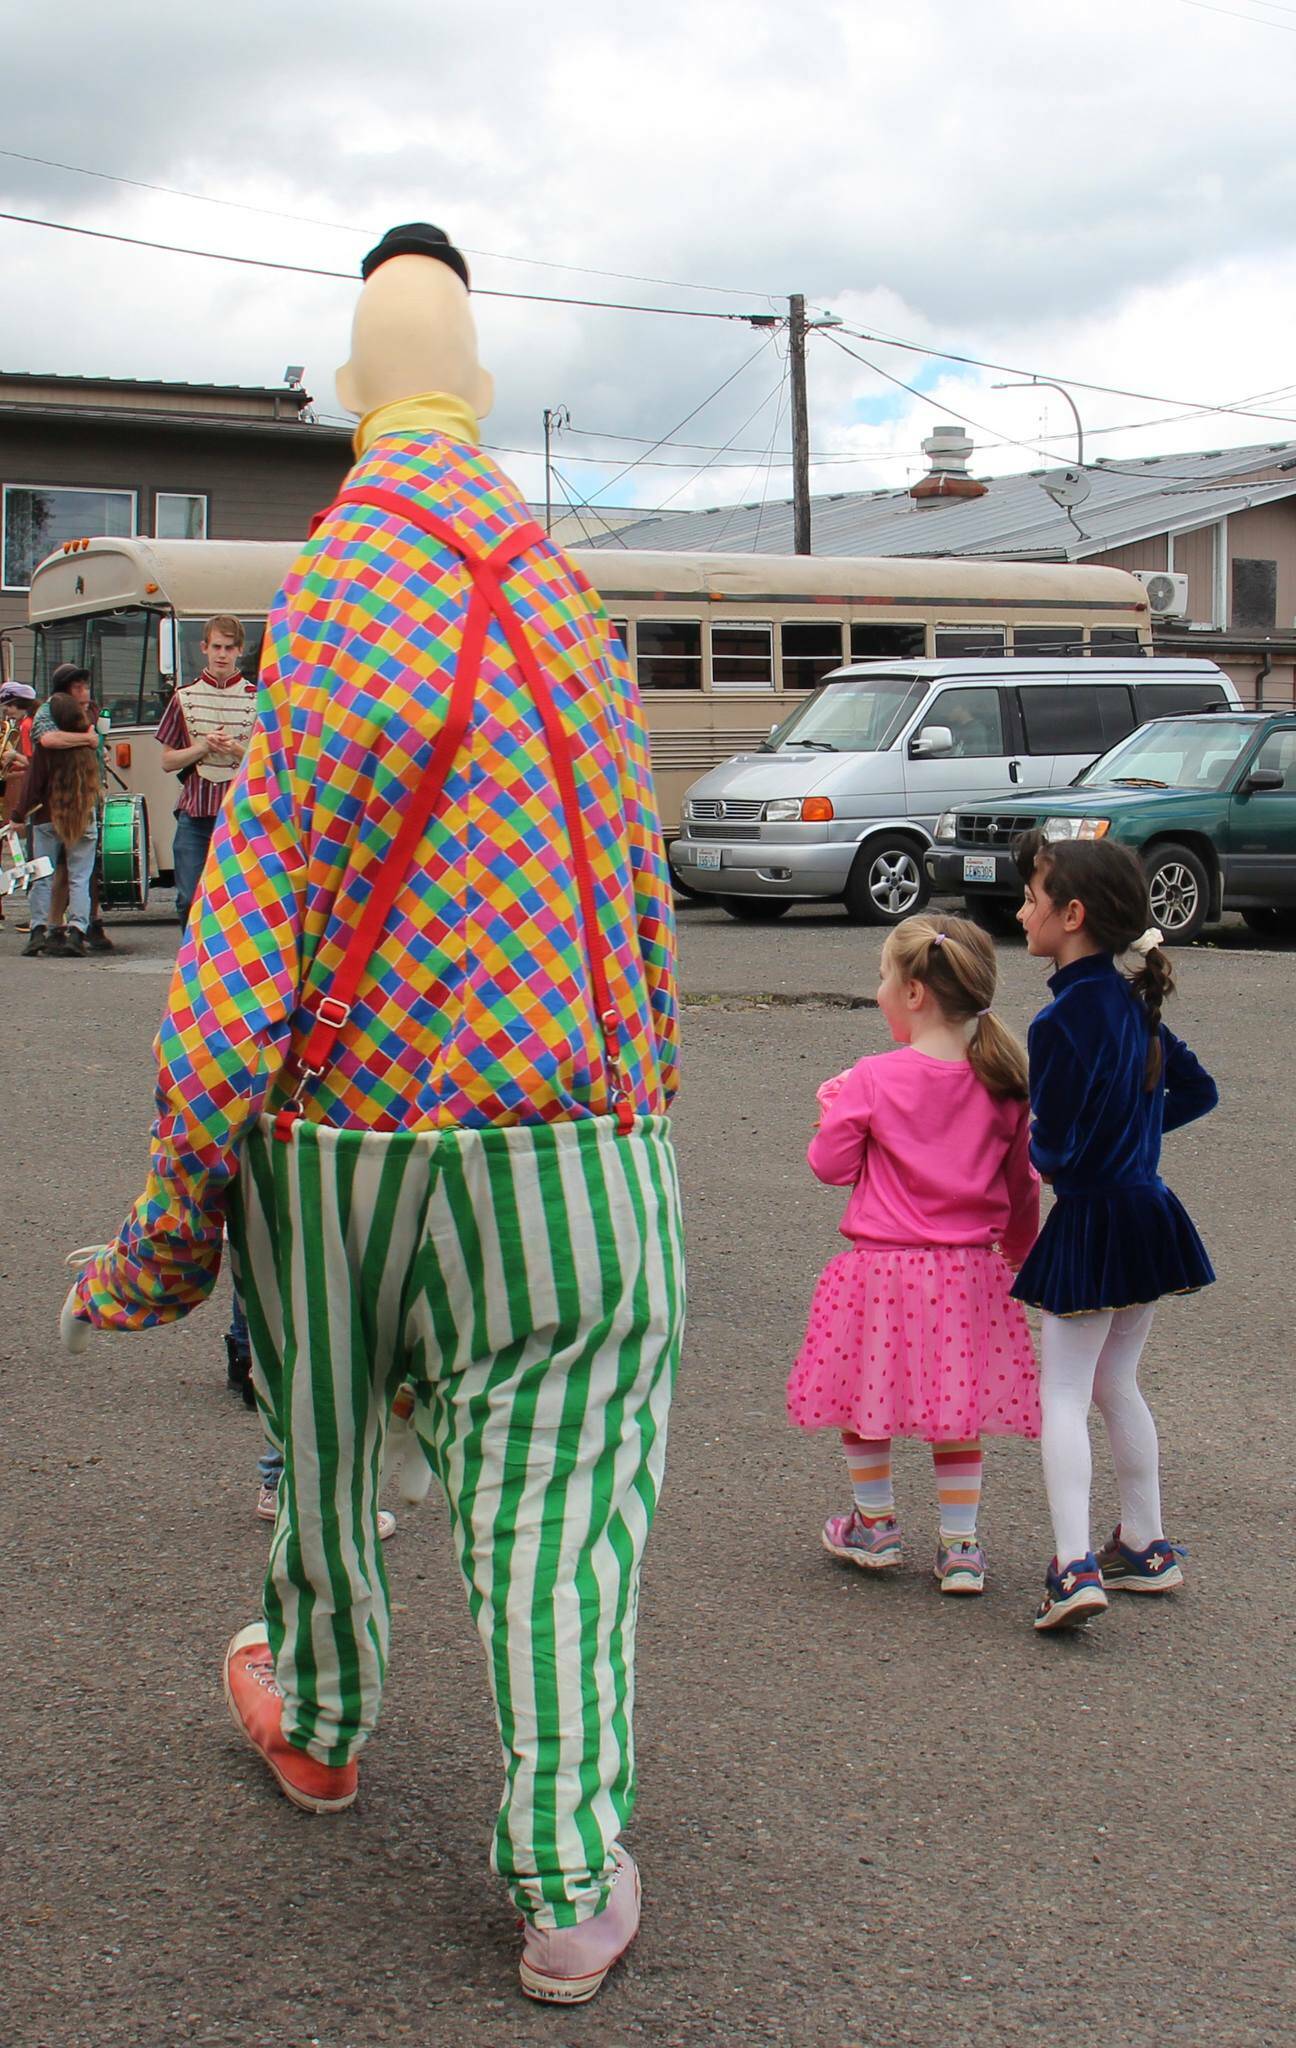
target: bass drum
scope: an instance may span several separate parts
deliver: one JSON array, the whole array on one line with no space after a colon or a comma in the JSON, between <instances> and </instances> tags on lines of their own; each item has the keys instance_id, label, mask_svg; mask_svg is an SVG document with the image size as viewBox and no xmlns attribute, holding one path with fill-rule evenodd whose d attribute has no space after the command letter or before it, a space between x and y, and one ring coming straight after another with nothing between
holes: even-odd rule
<instances>
[{"instance_id":1,"label":"bass drum","mask_svg":"<svg viewBox=\"0 0 1296 2048\"><path fill-rule=\"evenodd\" d=\"M109 798L104 805L100 842L100 902L104 909L146 908L149 894L149 839L147 805L142 795Z\"/></svg>"}]
</instances>

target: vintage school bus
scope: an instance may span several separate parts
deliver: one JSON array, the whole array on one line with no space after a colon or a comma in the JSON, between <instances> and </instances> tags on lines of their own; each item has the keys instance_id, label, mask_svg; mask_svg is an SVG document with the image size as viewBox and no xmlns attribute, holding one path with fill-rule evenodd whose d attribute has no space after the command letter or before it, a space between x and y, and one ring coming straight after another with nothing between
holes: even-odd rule
<instances>
[{"instance_id":1,"label":"vintage school bus","mask_svg":"<svg viewBox=\"0 0 1296 2048\"><path fill-rule=\"evenodd\" d=\"M928 656L1151 652L1151 631L1145 593L1135 577L1107 567L913 558L891 559L684 554L607 549L572 551L604 601L638 679L649 722L659 802L668 835L677 829L685 788L731 754L756 745L824 676L848 662ZM43 695L54 667L72 659L90 669L94 700L111 721L107 763L124 790L147 800L153 875L169 873L176 780L163 774L154 732L173 686L200 671L202 623L216 611L239 616L246 631L245 668L256 674L268 607L298 552L296 544L99 537L69 542L35 569L28 612L36 637L36 682Z\"/></svg>"}]
</instances>

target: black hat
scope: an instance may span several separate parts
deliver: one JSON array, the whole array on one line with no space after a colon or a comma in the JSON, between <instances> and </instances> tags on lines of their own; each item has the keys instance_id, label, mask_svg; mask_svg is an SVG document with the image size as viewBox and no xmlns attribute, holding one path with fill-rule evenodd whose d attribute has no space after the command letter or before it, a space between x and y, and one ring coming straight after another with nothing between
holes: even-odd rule
<instances>
[{"instance_id":1,"label":"black hat","mask_svg":"<svg viewBox=\"0 0 1296 2048\"><path fill-rule=\"evenodd\" d=\"M463 256L441 229L427 223L414 222L390 229L363 260L361 268L362 279L366 281L381 264L396 256L409 254L432 258L444 262L456 272L467 289L471 289L468 266Z\"/></svg>"},{"instance_id":2,"label":"black hat","mask_svg":"<svg viewBox=\"0 0 1296 2048\"><path fill-rule=\"evenodd\" d=\"M90 681L90 671L85 667L75 663L68 662L58 665L52 673L49 680L51 694L67 690L77 683Z\"/></svg>"}]
</instances>

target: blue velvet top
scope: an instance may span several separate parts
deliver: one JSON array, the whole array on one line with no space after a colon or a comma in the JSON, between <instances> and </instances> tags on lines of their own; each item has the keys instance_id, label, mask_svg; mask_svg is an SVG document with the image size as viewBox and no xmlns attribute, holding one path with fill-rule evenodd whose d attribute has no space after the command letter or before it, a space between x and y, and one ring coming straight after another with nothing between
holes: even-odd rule
<instances>
[{"instance_id":1,"label":"blue velvet top","mask_svg":"<svg viewBox=\"0 0 1296 2048\"><path fill-rule=\"evenodd\" d=\"M1162 1073L1157 1087L1145 1088L1149 1037L1147 1011L1109 953L1082 956L1049 979L1053 1000L1036 1018L1029 1032L1032 1161L1053 1184L1056 1201L1012 1291L1018 1298L1061 1315L1119 1308L1198 1288L1214 1279L1208 1257L1183 1206L1159 1177L1162 1135L1209 1112L1219 1100L1215 1084L1186 1045L1162 1025Z\"/></svg>"}]
</instances>

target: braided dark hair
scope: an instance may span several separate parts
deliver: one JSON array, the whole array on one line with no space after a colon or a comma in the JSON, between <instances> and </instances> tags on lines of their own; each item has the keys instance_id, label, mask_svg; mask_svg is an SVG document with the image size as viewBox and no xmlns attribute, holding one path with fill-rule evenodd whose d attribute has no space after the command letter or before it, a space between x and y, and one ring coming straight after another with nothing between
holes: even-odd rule
<instances>
[{"instance_id":1,"label":"braided dark hair","mask_svg":"<svg viewBox=\"0 0 1296 2048\"><path fill-rule=\"evenodd\" d=\"M1015 865L1023 881L1041 889L1058 909L1076 899L1085 909L1085 930L1101 949L1118 956L1127 952L1152 922L1146 875L1134 851L1113 841L1049 840L1036 830L1023 836L1014 846ZM1150 1037L1145 1086L1150 1093L1160 1082L1162 1067L1160 1032L1163 1004L1175 988L1170 958L1162 946L1152 946L1128 978L1147 1013Z\"/></svg>"}]
</instances>

